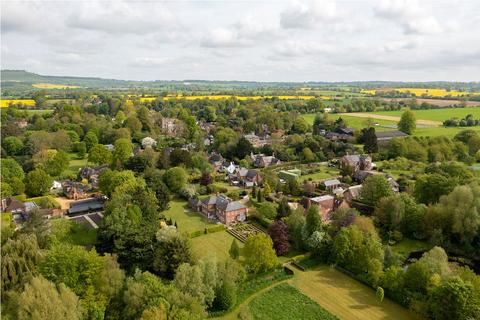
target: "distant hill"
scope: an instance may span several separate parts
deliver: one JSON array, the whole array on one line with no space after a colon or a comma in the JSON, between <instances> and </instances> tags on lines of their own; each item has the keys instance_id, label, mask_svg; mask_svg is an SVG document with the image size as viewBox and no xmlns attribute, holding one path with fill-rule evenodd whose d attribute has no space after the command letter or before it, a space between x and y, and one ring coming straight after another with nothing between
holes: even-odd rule
<instances>
[{"instance_id":1,"label":"distant hill","mask_svg":"<svg viewBox=\"0 0 480 320\"><path fill-rule=\"evenodd\" d=\"M118 89L148 89L196 91L209 89L225 91L239 89L253 90L274 89L290 89L304 86L324 88L380 88L384 87L388 88L399 87L434 88L446 88L471 91L480 91L480 82L474 82L467 83L461 82L406 82L372 81L332 82L266 82L244 81L220 81L194 80L172 81L161 80L151 81L138 81L107 79L92 77L52 76L41 75L22 70L1 70L1 83L3 88L7 89L21 89L32 88L32 84L39 83L43 83L69 85L79 86L83 88Z\"/></svg>"}]
</instances>

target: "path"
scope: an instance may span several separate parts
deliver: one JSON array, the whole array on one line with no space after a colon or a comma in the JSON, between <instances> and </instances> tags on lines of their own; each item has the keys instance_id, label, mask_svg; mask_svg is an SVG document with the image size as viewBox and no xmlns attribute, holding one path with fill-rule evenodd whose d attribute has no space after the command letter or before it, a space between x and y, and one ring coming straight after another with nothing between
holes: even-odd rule
<instances>
[{"instance_id":1,"label":"path","mask_svg":"<svg viewBox=\"0 0 480 320\"><path fill-rule=\"evenodd\" d=\"M386 298L379 304L374 290L367 286L351 278L332 267L323 265L304 272L296 272L295 277L287 281L331 313L343 320L385 320L390 319L403 320L418 319L410 312L401 306Z\"/></svg>"},{"instance_id":2,"label":"path","mask_svg":"<svg viewBox=\"0 0 480 320\"><path fill-rule=\"evenodd\" d=\"M347 116L363 118L369 118L382 120L395 121L397 122L400 121L400 117L395 116L381 115L370 113L359 113L355 112L353 113L340 113L340 115ZM422 120L420 119L415 122L420 125L433 126L439 126L443 125L443 123L439 121L427 120Z\"/></svg>"},{"instance_id":3,"label":"path","mask_svg":"<svg viewBox=\"0 0 480 320\"><path fill-rule=\"evenodd\" d=\"M231 320L238 319L238 314L241 309L245 306L249 306L247 305L254 299L265 292L282 283L289 281L289 279L285 279L285 280L280 281L272 284L258 291L251 295L241 303L234 308L236 309L232 309L229 313L217 318L211 318L214 319Z\"/></svg>"}]
</instances>

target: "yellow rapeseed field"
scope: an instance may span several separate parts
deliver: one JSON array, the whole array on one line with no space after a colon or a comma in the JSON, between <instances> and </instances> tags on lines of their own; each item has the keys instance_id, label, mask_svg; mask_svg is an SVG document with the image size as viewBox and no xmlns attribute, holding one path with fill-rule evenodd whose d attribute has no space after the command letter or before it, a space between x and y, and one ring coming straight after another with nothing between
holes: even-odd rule
<instances>
[{"instance_id":1,"label":"yellow rapeseed field","mask_svg":"<svg viewBox=\"0 0 480 320\"><path fill-rule=\"evenodd\" d=\"M420 97L424 95L432 97L448 97L446 96L457 97L471 95L480 95L480 92L469 92L453 90L449 91L445 89L425 88L397 88L395 89L367 89L361 90L362 93L375 95L374 94L377 92L393 91L397 91L403 93L409 93L413 94L418 97Z\"/></svg>"},{"instance_id":2,"label":"yellow rapeseed field","mask_svg":"<svg viewBox=\"0 0 480 320\"><path fill-rule=\"evenodd\" d=\"M39 83L37 84L33 84L32 86L36 88L43 89L71 89L80 88L80 86L68 85L53 84L45 83Z\"/></svg>"},{"instance_id":3,"label":"yellow rapeseed field","mask_svg":"<svg viewBox=\"0 0 480 320\"><path fill-rule=\"evenodd\" d=\"M18 104L22 104L28 106L35 106L35 101L30 99L22 99L18 100L14 99L3 99L1 100L0 101L0 107L3 108L11 106L9 105Z\"/></svg>"}]
</instances>

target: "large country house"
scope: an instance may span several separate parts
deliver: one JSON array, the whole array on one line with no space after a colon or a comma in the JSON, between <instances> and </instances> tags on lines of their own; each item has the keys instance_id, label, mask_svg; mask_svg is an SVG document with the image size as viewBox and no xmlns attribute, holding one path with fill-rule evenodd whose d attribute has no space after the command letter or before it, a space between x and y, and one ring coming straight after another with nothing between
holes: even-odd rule
<instances>
[{"instance_id":1,"label":"large country house","mask_svg":"<svg viewBox=\"0 0 480 320\"><path fill-rule=\"evenodd\" d=\"M190 199L189 204L192 209L203 214L210 219L216 219L222 223L228 226L236 223L245 221L248 213L248 208L238 201L234 201L224 195L217 195L201 200L194 198Z\"/></svg>"}]
</instances>

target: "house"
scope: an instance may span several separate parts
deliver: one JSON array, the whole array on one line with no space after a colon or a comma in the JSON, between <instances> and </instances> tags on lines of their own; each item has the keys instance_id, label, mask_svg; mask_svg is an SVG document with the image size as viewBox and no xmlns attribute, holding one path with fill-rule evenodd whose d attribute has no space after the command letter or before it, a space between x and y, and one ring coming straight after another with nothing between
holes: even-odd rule
<instances>
[{"instance_id":1,"label":"house","mask_svg":"<svg viewBox=\"0 0 480 320\"><path fill-rule=\"evenodd\" d=\"M276 158L274 153L272 156L267 156L263 154L255 154L251 153L251 159L255 167L259 168L263 168L271 166L281 164L280 160Z\"/></svg>"},{"instance_id":2,"label":"house","mask_svg":"<svg viewBox=\"0 0 480 320\"><path fill-rule=\"evenodd\" d=\"M218 172L219 171L220 171L226 161L220 153L212 152L208 159L209 162L212 166L214 171Z\"/></svg>"},{"instance_id":3,"label":"house","mask_svg":"<svg viewBox=\"0 0 480 320\"><path fill-rule=\"evenodd\" d=\"M256 170L244 168L242 167L234 174L230 174L228 177L229 182L233 185L240 185L246 188L261 185L263 181L263 179L258 171Z\"/></svg>"},{"instance_id":4,"label":"house","mask_svg":"<svg viewBox=\"0 0 480 320\"><path fill-rule=\"evenodd\" d=\"M256 135L253 131L252 133L244 135L244 138L249 141L252 145L253 147L258 148L263 146L267 144L268 142L268 140L267 140L269 136L268 133L262 133L261 136Z\"/></svg>"},{"instance_id":5,"label":"house","mask_svg":"<svg viewBox=\"0 0 480 320\"><path fill-rule=\"evenodd\" d=\"M399 185L396 181L391 175L382 173L377 171L366 170L362 170L355 173L352 177L354 181L361 183L363 183L364 180L370 176L375 175L382 175L386 178L389 183L391 187L392 191L398 193L399 191L400 186Z\"/></svg>"},{"instance_id":6,"label":"house","mask_svg":"<svg viewBox=\"0 0 480 320\"><path fill-rule=\"evenodd\" d=\"M331 179L323 182L325 186L328 191L333 191L335 189L339 188L341 186L341 182L337 179Z\"/></svg>"},{"instance_id":7,"label":"house","mask_svg":"<svg viewBox=\"0 0 480 320\"><path fill-rule=\"evenodd\" d=\"M229 162L231 163L227 166L223 166L222 164L221 172L224 172L228 174L233 174L239 170L239 166L234 164L233 162Z\"/></svg>"},{"instance_id":8,"label":"house","mask_svg":"<svg viewBox=\"0 0 480 320\"><path fill-rule=\"evenodd\" d=\"M21 222L25 220L31 211L39 209L38 205L35 202L31 201L26 202L22 202L12 197L1 200L1 206L2 212L11 212L13 219L17 222Z\"/></svg>"},{"instance_id":9,"label":"house","mask_svg":"<svg viewBox=\"0 0 480 320\"><path fill-rule=\"evenodd\" d=\"M87 195L81 187L75 186L67 186L64 190L64 192L65 196L69 199L77 200L86 198L88 196Z\"/></svg>"},{"instance_id":10,"label":"house","mask_svg":"<svg viewBox=\"0 0 480 320\"><path fill-rule=\"evenodd\" d=\"M397 130L392 130L394 131L381 131L375 132L376 137L378 142L380 143L383 142L387 142L393 138L404 137L408 136L409 135L405 133Z\"/></svg>"},{"instance_id":11,"label":"house","mask_svg":"<svg viewBox=\"0 0 480 320\"><path fill-rule=\"evenodd\" d=\"M244 205L238 201L234 201L224 195L215 195L201 201L201 207L200 212L204 214L207 218L212 219L216 219L228 226L236 223L245 221L248 213L248 208Z\"/></svg>"},{"instance_id":12,"label":"house","mask_svg":"<svg viewBox=\"0 0 480 320\"><path fill-rule=\"evenodd\" d=\"M351 140L352 136L347 134L334 132L329 132L325 133L325 138L326 138L332 141L340 141L347 142L350 138Z\"/></svg>"},{"instance_id":13,"label":"house","mask_svg":"<svg viewBox=\"0 0 480 320\"><path fill-rule=\"evenodd\" d=\"M310 206L315 205L317 205L319 209L319 214L321 215L322 221L323 222L327 222L331 220L331 212L334 210L335 206L335 197L331 195L324 195L316 197L304 199L303 203L306 209L310 208Z\"/></svg>"},{"instance_id":14,"label":"house","mask_svg":"<svg viewBox=\"0 0 480 320\"><path fill-rule=\"evenodd\" d=\"M360 183L360 185L351 186L346 190L345 191L343 195L345 200L348 202L352 202L351 201L359 198L361 193L362 187L363 187Z\"/></svg>"},{"instance_id":15,"label":"house","mask_svg":"<svg viewBox=\"0 0 480 320\"><path fill-rule=\"evenodd\" d=\"M283 180L284 181L297 180L301 175L301 170L294 168L296 169L284 170L280 170L278 173L279 178Z\"/></svg>"},{"instance_id":16,"label":"house","mask_svg":"<svg viewBox=\"0 0 480 320\"><path fill-rule=\"evenodd\" d=\"M13 197L9 197L1 200L1 211L4 212L9 212L13 214L16 213L21 213L25 211L25 207L24 203L20 201Z\"/></svg>"},{"instance_id":17,"label":"house","mask_svg":"<svg viewBox=\"0 0 480 320\"><path fill-rule=\"evenodd\" d=\"M353 171L351 172L354 173L360 170L371 170L373 167L372 160L370 156L362 155L346 155L341 158L340 163L341 167L344 168L349 168Z\"/></svg>"},{"instance_id":18,"label":"house","mask_svg":"<svg viewBox=\"0 0 480 320\"><path fill-rule=\"evenodd\" d=\"M105 164L96 167L90 168L92 167L84 167L80 169L79 174L80 178L82 179L86 179L91 182L95 184L98 183L98 180L100 173L109 168L109 164Z\"/></svg>"},{"instance_id":19,"label":"house","mask_svg":"<svg viewBox=\"0 0 480 320\"><path fill-rule=\"evenodd\" d=\"M105 199L100 197L96 198L94 198L78 201L77 201L70 203L70 207L67 211L68 215L76 215L94 212L102 211L104 207L104 203Z\"/></svg>"},{"instance_id":20,"label":"house","mask_svg":"<svg viewBox=\"0 0 480 320\"><path fill-rule=\"evenodd\" d=\"M37 211L44 217L42 218L48 219L60 217L63 217L63 212L61 209L49 208L42 208Z\"/></svg>"},{"instance_id":21,"label":"house","mask_svg":"<svg viewBox=\"0 0 480 320\"><path fill-rule=\"evenodd\" d=\"M163 133L169 136L176 136L181 130L181 125L178 121L177 119L171 118L162 118L161 121L161 127L162 133Z\"/></svg>"}]
</instances>

